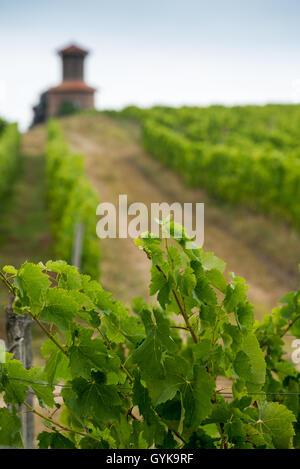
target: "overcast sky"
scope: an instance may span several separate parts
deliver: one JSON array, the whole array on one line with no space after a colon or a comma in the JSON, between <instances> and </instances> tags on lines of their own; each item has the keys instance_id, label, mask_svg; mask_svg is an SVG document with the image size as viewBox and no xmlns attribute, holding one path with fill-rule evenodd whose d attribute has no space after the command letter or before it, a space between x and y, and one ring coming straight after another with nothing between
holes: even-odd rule
<instances>
[{"instance_id":1,"label":"overcast sky","mask_svg":"<svg viewBox=\"0 0 300 469\"><path fill-rule=\"evenodd\" d=\"M92 50L86 64L86 82L98 88L96 103L98 108L120 108L131 103L147 106L160 103L174 105L188 104L203 105L214 103L234 104L240 103L291 102L300 100L300 0L294 0L79 0L0 0L0 114L9 119L19 121L23 130L28 125L32 117L31 107L37 100L40 92L58 83L61 78L60 60L56 54L57 49L73 41Z\"/></svg>"}]
</instances>

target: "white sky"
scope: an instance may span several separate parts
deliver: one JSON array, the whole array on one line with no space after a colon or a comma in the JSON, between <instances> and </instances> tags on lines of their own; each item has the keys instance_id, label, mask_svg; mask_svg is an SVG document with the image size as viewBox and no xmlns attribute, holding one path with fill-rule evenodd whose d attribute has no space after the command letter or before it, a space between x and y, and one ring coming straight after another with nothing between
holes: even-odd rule
<instances>
[{"instance_id":1,"label":"white sky","mask_svg":"<svg viewBox=\"0 0 300 469\"><path fill-rule=\"evenodd\" d=\"M78 0L0 0L0 115L20 122L22 130L27 127L32 117L31 107L37 102L39 93L49 87L59 83L61 77L60 60L55 53L58 48L74 41L92 50L86 64L86 82L98 88L96 103L98 108L120 108L129 104L148 106L155 104L179 105L183 104L204 105L215 103L233 104L243 103L288 102L300 101L300 0L212 0L112 0L108 1Z\"/></svg>"}]
</instances>

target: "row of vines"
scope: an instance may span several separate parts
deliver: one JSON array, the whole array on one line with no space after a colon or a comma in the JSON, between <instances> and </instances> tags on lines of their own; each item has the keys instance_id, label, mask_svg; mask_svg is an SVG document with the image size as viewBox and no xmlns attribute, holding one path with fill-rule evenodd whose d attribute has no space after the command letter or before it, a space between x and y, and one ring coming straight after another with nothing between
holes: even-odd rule
<instances>
[{"instance_id":1,"label":"row of vines","mask_svg":"<svg viewBox=\"0 0 300 469\"><path fill-rule=\"evenodd\" d=\"M7 124L3 121L0 120L0 201L5 194L9 191L18 169L19 161L20 139L20 135L18 129L17 124Z\"/></svg>"},{"instance_id":2,"label":"row of vines","mask_svg":"<svg viewBox=\"0 0 300 469\"><path fill-rule=\"evenodd\" d=\"M96 220L95 215L98 202L98 196L87 176L84 166L84 156L72 153L64 137L59 121L54 119L49 122L47 129L47 144L46 149L49 207L54 243L54 251L57 258L71 262L75 233L79 223L83 226L82 263L81 272L91 275L94 279L99 277L99 264L100 258L99 243L95 230Z\"/></svg>"},{"instance_id":3,"label":"row of vines","mask_svg":"<svg viewBox=\"0 0 300 469\"><path fill-rule=\"evenodd\" d=\"M44 334L46 339L40 350L45 365L27 370L9 354L0 366L0 391L7 406L0 407L0 445L22 447L18 406L24 403L29 390L34 392L43 410L39 411L26 404L29 412L37 414L47 425L37 438L40 448L204 448L217 449L300 448L300 414L299 395L300 373L292 363L285 359L285 335L291 334L300 339L300 291L289 292L282 300L282 304L260 322L254 320L253 308L247 297L247 286L242 278L232 276L228 284L223 274L225 263L203 249L186 249L187 238L183 231L181 237L167 243L148 234L136 241L137 247L148 257L151 270L150 295L157 295L157 305L148 305L140 298L133 300L130 310L117 301L94 280L61 261L38 264L26 263L18 270L11 266L4 267L0 273L0 279L14 297L14 311L18 314L28 313ZM170 231L178 233L178 228L171 221ZM220 383L220 377L226 378L226 385Z\"/></svg>"},{"instance_id":4,"label":"row of vines","mask_svg":"<svg viewBox=\"0 0 300 469\"><path fill-rule=\"evenodd\" d=\"M300 199L300 171L299 136L300 110L299 106L270 106L263 107L253 106L226 108L219 106L208 108L183 108L177 109L156 107L151 109L142 109L131 107L115 114L139 120L143 125L143 141L145 149L164 164L178 172L187 184L196 187L203 187L216 197L234 204L241 204L255 210L279 217L298 227L300 223L299 203Z\"/></svg>"},{"instance_id":5,"label":"row of vines","mask_svg":"<svg viewBox=\"0 0 300 469\"><path fill-rule=\"evenodd\" d=\"M232 275L229 282L224 275L225 263L213 254L193 246L183 230L168 219L162 223L164 229L172 234L172 240L163 240L148 233L136 241L136 246L149 261L151 276L149 292L156 299L149 305L140 298L133 299L130 308L115 299L98 282L99 250L95 230L95 209L99 201L85 173L83 157L70 152L58 120L51 120L48 125L46 150L49 206L56 256L60 260L37 264L26 262L18 269L12 266L4 266L0 271L0 281L14 299L13 308L16 314L29 315L44 337L37 366L27 369L8 352L0 358L0 447L22 447L20 405L44 421L45 427L37 437L38 448L91 449L142 449L147 448L190 449L300 449L300 373L295 364L286 357L286 339L291 336L300 340L300 290L287 293L278 306L260 321L255 321L253 305L248 300L245 279ZM184 134L184 125L174 127L147 117L143 122L145 146L158 158L181 173L189 184L197 184L196 159L207 161L206 153L199 153L202 143L194 142ZM75 229L79 223L84 225L82 273L70 264ZM31 406L26 400L29 391L35 395L40 407ZM226 177L225 165L213 176L217 187L219 178ZM0 138L7 135L8 126Z\"/></svg>"}]
</instances>

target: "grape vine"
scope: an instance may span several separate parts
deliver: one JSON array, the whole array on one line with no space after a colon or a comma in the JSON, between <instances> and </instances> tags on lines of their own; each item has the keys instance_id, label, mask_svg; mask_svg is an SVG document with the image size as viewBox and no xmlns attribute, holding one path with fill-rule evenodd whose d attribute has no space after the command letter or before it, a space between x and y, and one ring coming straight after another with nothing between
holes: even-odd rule
<instances>
[{"instance_id":1,"label":"grape vine","mask_svg":"<svg viewBox=\"0 0 300 469\"><path fill-rule=\"evenodd\" d=\"M71 153L58 120L52 119L47 126L47 146L46 150L48 185L48 195L52 229L52 235L54 239L54 248L57 258L71 262L76 226L80 222L84 227L84 236L82 250L82 272L90 275L97 280L99 276L99 266L100 258L99 241L95 232L96 217L95 210L99 202L97 194L87 177L84 167L84 159L82 155Z\"/></svg>"},{"instance_id":2,"label":"grape vine","mask_svg":"<svg viewBox=\"0 0 300 469\"><path fill-rule=\"evenodd\" d=\"M134 299L130 309L117 301L94 280L63 261L49 261L45 264L24 263L18 271L12 266L4 266L0 279L15 297L13 308L17 314L29 314L47 339L40 348L44 366L28 370L8 352L5 363L0 364L0 391L6 404L0 408L0 445L22 447L18 406L24 403L29 390L35 393L42 410L27 407L44 421L46 429L37 436L39 448L169 448L213 448L217 449L254 448L299 448L299 373L294 365L285 359L284 337L288 333L300 338L300 292L291 292L283 298L281 307L277 308L261 322L255 321L253 308L247 298L247 286L244 280L233 275L228 284L224 275L225 264L213 254L197 248L187 250L185 246L187 238L184 232L180 238L174 238L165 242L148 234L136 240L137 247L148 257L151 264L150 294L158 298L152 307L139 298ZM171 234L178 233L178 227L169 221Z\"/></svg>"},{"instance_id":3,"label":"grape vine","mask_svg":"<svg viewBox=\"0 0 300 469\"><path fill-rule=\"evenodd\" d=\"M19 162L20 144L20 136L17 124L5 124L1 118L0 120L0 198L2 199L5 194L9 191L11 184L16 174L18 167Z\"/></svg>"},{"instance_id":4,"label":"grape vine","mask_svg":"<svg viewBox=\"0 0 300 469\"><path fill-rule=\"evenodd\" d=\"M187 107L175 108L157 106L149 109L142 109L131 106L119 112L111 110L110 115L134 119L142 123L142 139L146 151L165 165L175 170L182 178L187 185L204 188L213 195L232 204L239 204L247 207L287 221L292 225L299 227L300 171L299 146L299 135L298 131L300 115L299 106L287 105L268 105L264 106L239 106L227 108L223 106L212 106L208 108Z\"/></svg>"}]
</instances>

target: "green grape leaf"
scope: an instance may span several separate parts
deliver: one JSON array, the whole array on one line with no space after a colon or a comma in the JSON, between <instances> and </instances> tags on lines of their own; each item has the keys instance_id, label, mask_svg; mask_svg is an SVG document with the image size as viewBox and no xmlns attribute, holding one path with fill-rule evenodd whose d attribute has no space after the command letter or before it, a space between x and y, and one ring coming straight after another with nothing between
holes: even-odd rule
<instances>
[{"instance_id":1,"label":"green grape leaf","mask_svg":"<svg viewBox=\"0 0 300 469\"><path fill-rule=\"evenodd\" d=\"M172 270L176 270L177 268L181 268L183 262L183 258L178 248L172 245L169 245L167 249L167 256L169 263L172 268Z\"/></svg>"},{"instance_id":2,"label":"green grape leaf","mask_svg":"<svg viewBox=\"0 0 300 469\"><path fill-rule=\"evenodd\" d=\"M197 281L196 280L193 269L190 267L186 267L182 275L179 276L177 280L177 285L178 287L181 291L183 295L191 295L196 286Z\"/></svg>"},{"instance_id":3,"label":"green grape leaf","mask_svg":"<svg viewBox=\"0 0 300 469\"><path fill-rule=\"evenodd\" d=\"M247 380L251 375L252 370L251 365L250 359L246 353L241 350L237 354L233 364L233 368L238 377Z\"/></svg>"},{"instance_id":4,"label":"green grape leaf","mask_svg":"<svg viewBox=\"0 0 300 469\"><path fill-rule=\"evenodd\" d=\"M49 339L43 343L41 347L41 354L42 358L47 358L45 369L45 374L49 383L54 383L57 379L61 378L65 380L71 379L71 374L69 368L69 360L67 356L54 344L52 340ZM57 333L54 337L59 343L59 338Z\"/></svg>"},{"instance_id":5,"label":"green grape leaf","mask_svg":"<svg viewBox=\"0 0 300 469\"><path fill-rule=\"evenodd\" d=\"M7 266L4 266L2 270L4 270L2 271L8 274L16 276L18 272L17 269L13 266L9 265L5 265Z\"/></svg>"},{"instance_id":6,"label":"green grape leaf","mask_svg":"<svg viewBox=\"0 0 300 469\"><path fill-rule=\"evenodd\" d=\"M184 387L188 379L192 380L192 367L188 362L179 356L175 357L168 357L164 360L163 367L163 375L154 374L150 375L142 373L142 375L145 379L148 388L149 394L155 407L165 402L174 398L174 397L181 388Z\"/></svg>"},{"instance_id":7,"label":"green grape leaf","mask_svg":"<svg viewBox=\"0 0 300 469\"><path fill-rule=\"evenodd\" d=\"M93 381L88 381L82 378L75 378L72 382L72 387L76 394L76 398L70 404L73 410L82 418L90 418L94 423L96 425L102 428L110 422L119 421L121 410L121 406L122 402L118 394L118 391L116 386L105 384L105 375L99 372L93 372Z\"/></svg>"},{"instance_id":8,"label":"green grape leaf","mask_svg":"<svg viewBox=\"0 0 300 469\"><path fill-rule=\"evenodd\" d=\"M246 302L247 303L242 303L238 305L236 313L237 321L238 324L242 331L243 330L251 332L253 327L254 321L254 316L253 307L250 303Z\"/></svg>"},{"instance_id":9,"label":"green grape leaf","mask_svg":"<svg viewBox=\"0 0 300 469\"><path fill-rule=\"evenodd\" d=\"M152 314L150 310L143 310L141 314L146 333L146 337L133 354L133 359L147 375L154 376L163 373L162 362L164 352L167 351L172 352L176 350L176 344L170 336L169 322L158 309L154 309Z\"/></svg>"},{"instance_id":10,"label":"green grape leaf","mask_svg":"<svg viewBox=\"0 0 300 469\"><path fill-rule=\"evenodd\" d=\"M4 372L3 376L0 382L0 389L5 390L4 399L7 404L11 403L21 405L26 398L28 390L29 383L28 382L29 379L28 372L20 361L14 359L10 359L6 361L6 363L1 365L2 369Z\"/></svg>"},{"instance_id":11,"label":"green grape leaf","mask_svg":"<svg viewBox=\"0 0 300 469\"><path fill-rule=\"evenodd\" d=\"M225 308L229 314L235 311L241 303L244 303L247 299L246 290L247 292L248 286L244 283L244 279L238 277L234 277L232 284L227 286L226 295L223 303Z\"/></svg>"},{"instance_id":12,"label":"green grape leaf","mask_svg":"<svg viewBox=\"0 0 300 469\"><path fill-rule=\"evenodd\" d=\"M55 287L48 290L45 299L46 303L43 309L40 314L41 319L49 323L54 323L63 331L69 328L70 323L75 316L79 308L77 303L69 292L63 289Z\"/></svg>"},{"instance_id":13,"label":"green grape leaf","mask_svg":"<svg viewBox=\"0 0 300 469\"><path fill-rule=\"evenodd\" d=\"M195 365L194 370L193 380L185 384L182 390L183 404L185 410L184 419L184 425L189 432L194 431L211 412L212 408L213 391L215 388L215 381L207 372L204 366Z\"/></svg>"},{"instance_id":14,"label":"green grape leaf","mask_svg":"<svg viewBox=\"0 0 300 469\"><path fill-rule=\"evenodd\" d=\"M216 294L214 290L209 284L209 282L205 276L202 276L197 278L197 283L194 291L194 295L199 302L201 304L206 303L204 304L215 306L217 303L217 298Z\"/></svg>"},{"instance_id":15,"label":"green grape leaf","mask_svg":"<svg viewBox=\"0 0 300 469\"><path fill-rule=\"evenodd\" d=\"M92 339L93 332L92 330L77 326L75 330L76 334L74 334L73 345L69 348L70 360L70 365L72 376L76 377L80 376L87 379L90 379L92 368L106 373L110 373L114 372L118 374L120 366L120 359L115 355L113 351L109 350L102 340L98 338Z\"/></svg>"},{"instance_id":16,"label":"green grape leaf","mask_svg":"<svg viewBox=\"0 0 300 469\"><path fill-rule=\"evenodd\" d=\"M158 291L158 300L162 307L164 308L166 304L170 303L170 294L172 285L172 281L168 280L163 273L163 272L157 269L156 265L153 265L151 269L151 281L149 289L149 293L151 296L156 294Z\"/></svg>"},{"instance_id":17,"label":"green grape leaf","mask_svg":"<svg viewBox=\"0 0 300 469\"><path fill-rule=\"evenodd\" d=\"M54 386L48 385L47 380L47 376L43 369L38 367L32 367L28 372L28 379L31 381L30 386L35 393L38 399L40 407L48 407L52 408L54 405Z\"/></svg>"},{"instance_id":18,"label":"green grape leaf","mask_svg":"<svg viewBox=\"0 0 300 469\"><path fill-rule=\"evenodd\" d=\"M226 292L227 284L226 280L222 273L217 269L212 269L206 272L206 277L209 283L215 287L223 293L225 293Z\"/></svg>"},{"instance_id":19,"label":"green grape leaf","mask_svg":"<svg viewBox=\"0 0 300 469\"><path fill-rule=\"evenodd\" d=\"M75 445L71 440L60 433L56 432L48 432L44 431L39 434L37 438L39 442L39 448L42 449L75 449Z\"/></svg>"},{"instance_id":20,"label":"green grape leaf","mask_svg":"<svg viewBox=\"0 0 300 469\"><path fill-rule=\"evenodd\" d=\"M260 386L264 384L265 380L266 370L266 365L263 352L260 348L258 341L255 335L250 334L243 337L243 350L249 358L251 366L251 372L249 377L247 381L251 384L258 385Z\"/></svg>"},{"instance_id":21,"label":"green grape leaf","mask_svg":"<svg viewBox=\"0 0 300 469\"><path fill-rule=\"evenodd\" d=\"M136 372L133 388L133 404L139 407L139 412L143 417L144 421L144 425L142 427L143 435L149 445L152 445L155 440L158 444L163 442L165 437L165 429L163 425L154 410L152 406L151 400L149 396L148 390L141 384L140 379Z\"/></svg>"},{"instance_id":22,"label":"green grape leaf","mask_svg":"<svg viewBox=\"0 0 300 469\"><path fill-rule=\"evenodd\" d=\"M0 447L23 448L23 444L20 432L21 428L21 422L19 418L14 414L10 412L8 408L4 407L0 408Z\"/></svg>"},{"instance_id":23,"label":"green grape leaf","mask_svg":"<svg viewBox=\"0 0 300 469\"><path fill-rule=\"evenodd\" d=\"M226 267L226 263L222 260L215 256L214 253L208 252L203 252L200 256L200 258L202 265L204 269L209 271L213 269L215 269L223 273Z\"/></svg>"},{"instance_id":24,"label":"green grape leaf","mask_svg":"<svg viewBox=\"0 0 300 469\"><path fill-rule=\"evenodd\" d=\"M30 307L31 313L36 314L43 308L45 295L51 283L47 275L43 273L43 267L30 263L24 263L21 267L14 281L20 292L22 298L26 305Z\"/></svg>"},{"instance_id":25,"label":"green grape leaf","mask_svg":"<svg viewBox=\"0 0 300 469\"><path fill-rule=\"evenodd\" d=\"M292 448L292 440L295 433L292 423L296 421L296 419L293 413L283 405L276 402L263 402L259 407L259 419L254 426L264 435L268 435L272 441L275 448L278 449L288 449Z\"/></svg>"}]
</instances>

